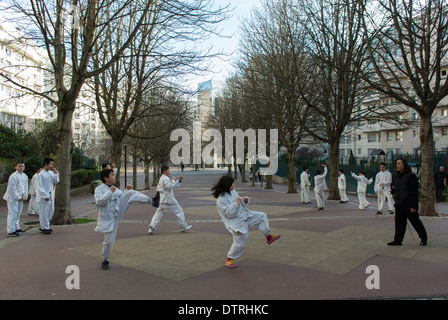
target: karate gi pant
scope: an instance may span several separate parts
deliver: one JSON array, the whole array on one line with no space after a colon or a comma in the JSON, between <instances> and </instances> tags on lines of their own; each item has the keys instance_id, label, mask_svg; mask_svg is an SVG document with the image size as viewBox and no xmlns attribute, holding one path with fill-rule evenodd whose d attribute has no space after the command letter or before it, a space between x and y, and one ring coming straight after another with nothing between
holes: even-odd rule
<instances>
[{"instance_id":1,"label":"karate gi pant","mask_svg":"<svg viewBox=\"0 0 448 320\"><path fill-rule=\"evenodd\" d=\"M425 228L421 220L420 220L418 212L412 213L409 208L396 207L395 214L395 233L394 240L401 243L403 240L406 232L407 220L409 220L421 239L423 240L427 240L427 233Z\"/></svg>"},{"instance_id":2,"label":"karate gi pant","mask_svg":"<svg viewBox=\"0 0 448 320\"><path fill-rule=\"evenodd\" d=\"M302 187L301 190L301 201L306 203L310 202L309 197L309 187Z\"/></svg>"},{"instance_id":3,"label":"karate gi pant","mask_svg":"<svg viewBox=\"0 0 448 320\"><path fill-rule=\"evenodd\" d=\"M39 212L39 204L40 203L36 202L36 195L32 194L31 197L28 208L28 214L38 214Z\"/></svg>"},{"instance_id":4,"label":"karate gi pant","mask_svg":"<svg viewBox=\"0 0 448 320\"><path fill-rule=\"evenodd\" d=\"M10 198L7 202L8 211L7 222L7 233L13 233L17 230L20 229L20 222L19 224L20 215L23 209L23 201L19 201L11 199Z\"/></svg>"},{"instance_id":5,"label":"karate gi pant","mask_svg":"<svg viewBox=\"0 0 448 320\"><path fill-rule=\"evenodd\" d=\"M50 222L53 216L54 212L54 200L51 200L51 199L47 201L43 199L40 199L39 206L39 214L40 228L44 230L46 230L50 229Z\"/></svg>"},{"instance_id":6,"label":"karate gi pant","mask_svg":"<svg viewBox=\"0 0 448 320\"><path fill-rule=\"evenodd\" d=\"M365 192L358 192L359 208L360 209L364 209L368 207L370 205L366 198L366 196Z\"/></svg>"},{"instance_id":7,"label":"karate gi pant","mask_svg":"<svg viewBox=\"0 0 448 320\"><path fill-rule=\"evenodd\" d=\"M246 233L238 232L231 232L233 236L233 243L228 253L228 258L235 259L239 258L242 254L246 245L249 234L249 229ZM252 216L246 220L248 226L256 226L266 237L271 234L271 229L270 231L268 219L266 214L262 212L251 211Z\"/></svg>"},{"instance_id":8,"label":"karate gi pant","mask_svg":"<svg viewBox=\"0 0 448 320\"><path fill-rule=\"evenodd\" d=\"M187 227L187 225L182 207L177 203L173 204L160 204L153 217L149 226L153 229L157 229L159 224L161 221L163 216L164 210L169 210L177 217L179 224L180 228L182 228L182 229Z\"/></svg>"},{"instance_id":9,"label":"karate gi pant","mask_svg":"<svg viewBox=\"0 0 448 320\"><path fill-rule=\"evenodd\" d=\"M318 191L315 190L315 195L317 203L318 208L324 208L325 204L324 197L324 190Z\"/></svg>"},{"instance_id":10,"label":"karate gi pant","mask_svg":"<svg viewBox=\"0 0 448 320\"><path fill-rule=\"evenodd\" d=\"M349 200L346 194L346 190L344 189L339 189L340 199L340 200L345 202L348 201L349 201Z\"/></svg>"},{"instance_id":11,"label":"karate gi pant","mask_svg":"<svg viewBox=\"0 0 448 320\"><path fill-rule=\"evenodd\" d=\"M385 200L387 197L388 205L388 210L393 211L394 211L394 201L390 191L386 190L379 190L377 191L378 201L378 211L382 211L384 206Z\"/></svg>"}]
</instances>

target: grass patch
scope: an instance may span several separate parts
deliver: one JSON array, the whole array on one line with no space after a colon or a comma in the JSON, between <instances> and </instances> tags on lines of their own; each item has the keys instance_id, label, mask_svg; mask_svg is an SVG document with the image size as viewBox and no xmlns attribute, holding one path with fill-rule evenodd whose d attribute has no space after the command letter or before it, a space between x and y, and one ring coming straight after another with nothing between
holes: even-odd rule
<instances>
[{"instance_id":1,"label":"grass patch","mask_svg":"<svg viewBox=\"0 0 448 320\"><path fill-rule=\"evenodd\" d=\"M76 218L75 220L77 224L88 223L97 221L94 219L80 218Z\"/></svg>"}]
</instances>

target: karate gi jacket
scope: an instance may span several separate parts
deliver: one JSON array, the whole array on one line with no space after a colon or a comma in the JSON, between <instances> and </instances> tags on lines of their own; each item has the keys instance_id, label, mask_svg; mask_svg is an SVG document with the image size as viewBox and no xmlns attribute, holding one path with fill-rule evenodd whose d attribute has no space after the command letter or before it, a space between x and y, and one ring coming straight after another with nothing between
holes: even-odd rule
<instances>
[{"instance_id":1,"label":"karate gi jacket","mask_svg":"<svg viewBox=\"0 0 448 320\"><path fill-rule=\"evenodd\" d=\"M160 204L169 204L169 205L178 203L174 195L174 190L176 190L181 184L182 183L178 180L175 182L165 174L162 174L162 175L159 180L158 186L157 187L157 191L159 191L160 195Z\"/></svg>"},{"instance_id":2,"label":"karate gi jacket","mask_svg":"<svg viewBox=\"0 0 448 320\"><path fill-rule=\"evenodd\" d=\"M238 194L235 190L231 190L230 193L225 192L225 193L220 195L217 200L217 208L220 215L227 229L232 233L239 232L245 234L249 232L248 228L247 219L252 216L252 212L246 208L249 204L250 200L245 204L244 199L237 205L237 200Z\"/></svg>"},{"instance_id":3,"label":"karate gi jacket","mask_svg":"<svg viewBox=\"0 0 448 320\"><path fill-rule=\"evenodd\" d=\"M324 167L324 171L321 175L317 175L314 177L315 183L314 191L319 192L328 189L325 178L327 174L328 171L326 167Z\"/></svg>"},{"instance_id":4,"label":"karate gi jacket","mask_svg":"<svg viewBox=\"0 0 448 320\"><path fill-rule=\"evenodd\" d=\"M345 174L341 174L340 176L339 174L338 181L338 189L340 189L345 190L346 188L346 179Z\"/></svg>"},{"instance_id":5,"label":"karate gi jacket","mask_svg":"<svg viewBox=\"0 0 448 320\"><path fill-rule=\"evenodd\" d=\"M45 201L43 200L49 198L49 202L54 200L54 185L59 183L59 173L56 174L52 171L48 171L44 169L39 173L36 191L36 202Z\"/></svg>"},{"instance_id":6,"label":"karate gi jacket","mask_svg":"<svg viewBox=\"0 0 448 320\"><path fill-rule=\"evenodd\" d=\"M301 188L303 188L311 186L311 184L309 180L309 174L304 171L303 171L301 175L300 174Z\"/></svg>"},{"instance_id":7,"label":"karate gi jacket","mask_svg":"<svg viewBox=\"0 0 448 320\"><path fill-rule=\"evenodd\" d=\"M392 181L392 174L386 170L383 172L381 171L377 173L375 180L374 191L376 192L382 189L387 191L388 191L392 190L390 188ZM382 188L378 185L381 183L384 183L383 188Z\"/></svg>"},{"instance_id":8,"label":"karate gi jacket","mask_svg":"<svg viewBox=\"0 0 448 320\"><path fill-rule=\"evenodd\" d=\"M24 173L20 174L17 170L12 174L11 174L8 180L7 189L3 197L3 199L7 201L11 199L18 201L24 196L26 200L28 197L28 176Z\"/></svg>"},{"instance_id":9,"label":"karate gi jacket","mask_svg":"<svg viewBox=\"0 0 448 320\"><path fill-rule=\"evenodd\" d=\"M357 176L356 174L352 173L352 177L356 179L358 181L357 188L357 192L360 193L366 193L367 185L371 184L373 182L373 178L370 178L369 180L364 176Z\"/></svg>"},{"instance_id":10,"label":"karate gi jacket","mask_svg":"<svg viewBox=\"0 0 448 320\"><path fill-rule=\"evenodd\" d=\"M130 205L138 203L148 203L149 197L135 190L125 190L124 194L118 187L114 192L111 191L109 186L103 183L95 189L95 193L94 198L99 210L97 226L96 225L95 231L102 232L112 232L118 216L121 219Z\"/></svg>"}]
</instances>

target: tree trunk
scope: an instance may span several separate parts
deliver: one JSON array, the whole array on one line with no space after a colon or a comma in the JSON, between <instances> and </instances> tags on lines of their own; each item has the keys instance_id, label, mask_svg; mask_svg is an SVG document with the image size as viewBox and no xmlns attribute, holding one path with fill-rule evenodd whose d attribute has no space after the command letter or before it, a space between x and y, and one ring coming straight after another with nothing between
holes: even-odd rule
<instances>
[{"instance_id":1,"label":"tree trunk","mask_svg":"<svg viewBox=\"0 0 448 320\"><path fill-rule=\"evenodd\" d=\"M138 173L137 172L137 164L138 156L137 158L136 153L134 153L133 156L133 190L137 190L138 185L137 184L137 177ZM134 151L136 151L135 149Z\"/></svg>"},{"instance_id":2,"label":"tree trunk","mask_svg":"<svg viewBox=\"0 0 448 320\"><path fill-rule=\"evenodd\" d=\"M155 158L152 159L153 169L153 181L152 186L157 186L157 173L158 169L157 162Z\"/></svg>"},{"instance_id":3,"label":"tree trunk","mask_svg":"<svg viewBox=\"0 0 448 320\"><path fill-rule=\"evenodd\" d=\"M288 149L288 166L289 170L288 179L288 189L287 193L297 193L296 182L296 176L295 155L295 147L294 145Z\"/></svg>"},{"instance_id":4,"label":"tree trunk","mask_svg":"<svg viewBox=\"0 0 448 320\"><path fill-rule=\"evenodd\" d=\"M329 167L329 174L330 178L328 200L340 200L339 192L338 187L338 182L339 160L339 136L336 140L336 136L330 144Z\"/></svg>"},{"instance_id":5,"label":"tree trunk","mask_svg":"<svg viewBox=\"0 0 448 320\"><path fill-rule=\"evenodd\" d=\"M256 169L256 164L252 164L252 180L251 187L255 187L255 179L256 173L255 175L256 171L255 173Z\"/></svg>"},{"instance_id":6,"label":"tree trunk","mask_svg":"<svg viewBox=\"0 0 448 320\"><path fill-rule=\"evenodd\" d=\"M244 159L244 163L241 166L241 180L242 178L241 182L246 183L247 183L246 173L245 171L246 163L246 159Z\"/></svg>"},{"instance_id":7,"label":"tree trunk","mask_svg":"<svg viewBox=\"0 0 448 320\"><path fill-rule=\"evenodd\" d=\"M421 152L421 162L422 166L420 175L421 181L420 208L420 215L425 216L436 216L435 205L435 196L434 173L434 150L433 131L431 119L431 114L428 115L420 115L420 138L422 151Z\"/></svg>"},{"instance_id":8,"label":"tree trunk","mask_svg":"<svg viewBox=\"0 0 448 320\"><path fill-rule=\"evenodd\" d=\"M73 147L72 136L72 117L74 110L75 99L73 102L69 101L63 101L62 104L58 109L57 128L59 145L56 153L55 166L59 172L60 182L56 185L55 196L55 209L51 224L58 225L72 224L76 222L72 216L70 191L71 179L71 163Z\"/></svg>"},{"instance_id":9,"label":"tree trunk","mask_svg":"<svg viewBox=\"0 0 448 320\"><path fill-rule=\"evenodd\" d=\"M144 162L144 170L145 182L144 189L146 190L150 190L150 184L149 167L149 161L147 160L145 161Z\"/></svg>"},{"instance_id":10,"label":"tree trunk","mask_svg":"<svg viewBox=\"0 0 448 320\"><path fill-rule=\"evenodd\" d=\"M121 147L122 143L122 139L118 138L112 138L111 155L112 162L115 162L117 169L116 181L115 186L120 189L120 179L121 163L122 165L121 158L122 149Z\"/></svg>"},{"instance_id":11,"label":"tree trunk","mask_svg":"<svg viewBox=\"0 0 448 320\"><path fill-rule=\"evenodd\" d=\"M272 176L273 175L268 175L264 176L264 177L266 181L265 189L273 189Z\"/></svg>"}]
</instances>

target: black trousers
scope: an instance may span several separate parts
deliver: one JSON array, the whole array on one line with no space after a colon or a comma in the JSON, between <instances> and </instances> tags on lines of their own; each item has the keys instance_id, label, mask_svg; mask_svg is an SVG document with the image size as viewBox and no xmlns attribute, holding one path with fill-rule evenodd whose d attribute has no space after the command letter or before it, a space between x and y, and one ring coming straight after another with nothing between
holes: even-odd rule
<instances>
[{"instance_id":1,"label":"black trousers","mask_svg":"<svg viewBox=\"0 0 448 320\"><path fill-rule=\"evenodd\" d=\"M412 213L409 208L405 208L397 206L395 212L395 234L394 241L402 242L404 238L406 230L407 222L408 219L422 240L427 240L427 235L426 230L421 220L420 220L418 212Z\"/></svg>"}]
</instances>

